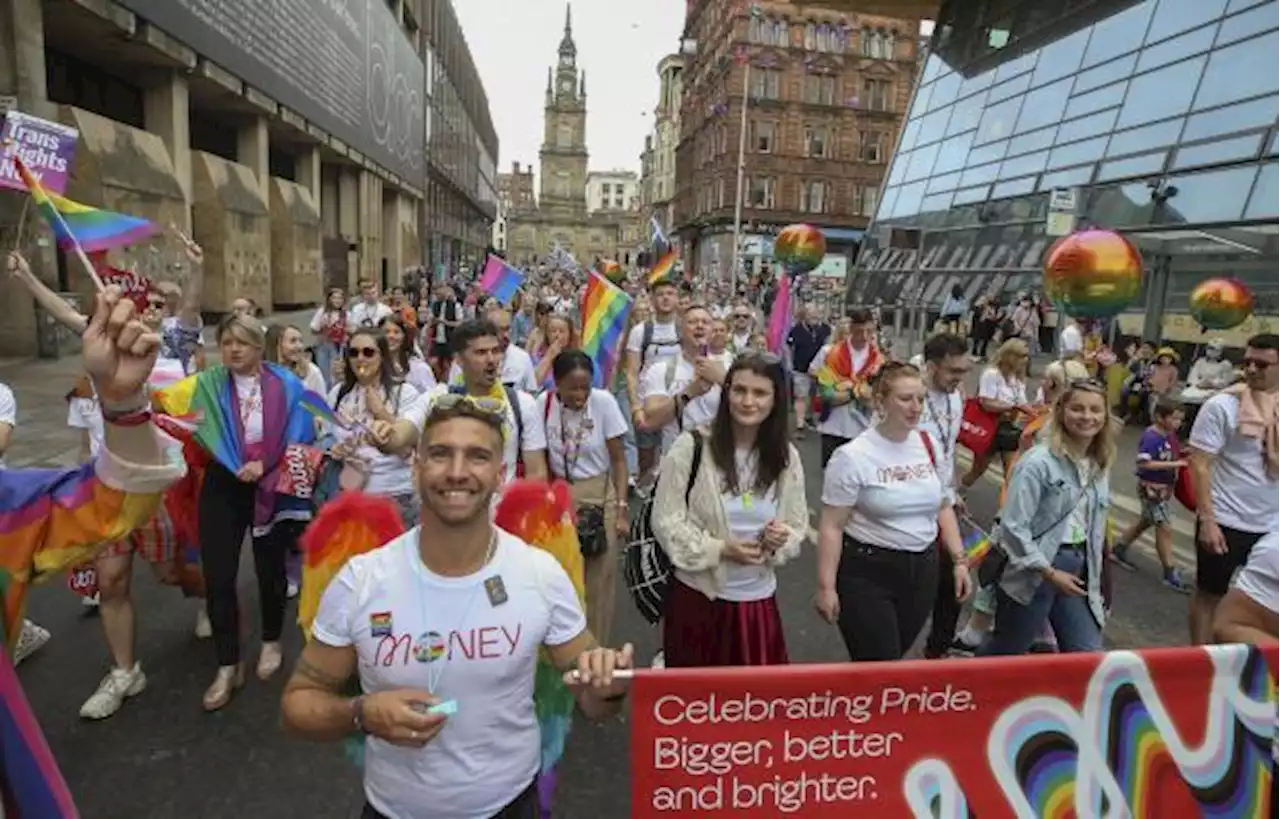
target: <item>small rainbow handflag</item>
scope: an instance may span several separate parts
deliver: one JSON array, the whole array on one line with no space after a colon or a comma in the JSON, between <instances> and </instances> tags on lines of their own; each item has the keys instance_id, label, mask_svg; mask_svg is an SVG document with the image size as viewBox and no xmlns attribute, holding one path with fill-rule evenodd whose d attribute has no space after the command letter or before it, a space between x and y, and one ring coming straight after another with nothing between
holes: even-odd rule
<instances>
[{"instance_id":1,"label":"small rainbow handflag","mask_svg":"<svg viewBox=\"0 0 1280 819\"><path fill-rule=\"evenodd\" d=\"M13 159L19 174L45 218L53 229L59 247L66 250L78 247L87 253L101 251L142 241L160 232L161 228L156 224L145 219L96 208L76 202L45 190L38 180L34 178L22 160L15 154Z\"/></svg>"},{"instance_id":2,"label":"small rainbow handflag","mask_svg":"<svg viewBox=\"0 0 1280 819\"><path fill-rule=\"evenodd\" d=\"M966 517L965 522L969 523L969 528L964 534L962 542L969 565L973 568L980 564L990 550L990 542L989 535Z\"/></svg>"},{"instance_id":3,"label":"small rainbow handflag","mask_svg":"<svg viewBox=\"0 0 1280 819\"><path fill-rule=\"evenodd\" d=\"M620 355L620 350L633 300L627 294L595 271L591 270L582 307L582 349L594 362L594 386L605 390L611 385Z\"/></svg>"},{"instance_id":4,"label":"small rainbow handflag","mask_svg":"<svg viewBox=\"0 0 1280 819\"><path fill-rule=\"evenodd\" d=\"M522 284L524 280L524 274L504 262L501 258L494 255L489 255L478 284L501 303L504 307L509 305Z\"/></svg>"},{"instance_id":5,"label":"small rainbow handflag","mask_svg":"<svg viewBox=\"0 0 1280 819\"><path fill-rule=\"evenodd\" d=\"M661 256L650 271L647 280L649 285L651 286L664 279L674 282L674 268L678 258L677 253L673 248Z\"/></svg>"}]
</instances>

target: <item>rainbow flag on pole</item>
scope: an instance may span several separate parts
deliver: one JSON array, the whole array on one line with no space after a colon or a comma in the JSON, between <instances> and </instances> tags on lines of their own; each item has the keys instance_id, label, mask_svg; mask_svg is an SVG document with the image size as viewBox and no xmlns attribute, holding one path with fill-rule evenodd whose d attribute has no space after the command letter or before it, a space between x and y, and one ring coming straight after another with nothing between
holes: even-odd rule
<instances>
[{"instance_id":1,"label":"rainbow flag on pole","mask_svg":"<svg viewBox=\"0 0 1280 819\"><path fill-rule=\"evenodd\" d=\"M101 251L142 241L160 232L160 226L145 219L96 208L76 202L46 190L32 174L20 157L14 154L12 158L20 177L53 230L59 247L65 250L79 248L86 252Z\"/></svg>"},{"instance_id":2,"label":"rainbow flag on pole","mask_svg":"<svg viewBox=\"0 0 1280 819\"><path fill-rule=\"evenodd\" d=\"M582 348L594 363L594 386L607 390L611 385L618 362L632 300L627 294L595 271L591 270L582 307Z\"/></svg>"},{"instance_id":3,"label":"rainbow flag on pole","mask_svg":"<svg viewBox=\"0 0 1280 819\"><path fill-rule=\"evenodd\" d=\"M504 262L500 257L489 255L479 281L480 287L498 300L504 307L509 305L522 284L524 280L524 274Z\"/></svg>"}]
</instances>

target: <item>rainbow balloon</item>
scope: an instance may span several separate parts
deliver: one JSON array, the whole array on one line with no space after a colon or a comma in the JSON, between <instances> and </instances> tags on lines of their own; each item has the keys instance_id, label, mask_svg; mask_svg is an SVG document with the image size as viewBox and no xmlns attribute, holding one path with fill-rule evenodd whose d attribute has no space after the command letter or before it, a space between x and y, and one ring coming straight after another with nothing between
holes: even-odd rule
<instances>
[{"instance_id":1,"label":"rainbow balloon","mask_svg":"<svg viewBox=\"0 0 1280 819\"><path fill-rule=\"evenodd\" d=\"M1238 279L1227 277L1206 279L1194 288L1189 297L1190 314L1204 330L1227 330L1238 326L1249 318L1254 308L1254 295L1250 288Z\"/></svg>"},{"instance_id":2,"label":"rainbow balloon","mask_svg":"<svg viewBox=\"0 0 1280 819\"><path fill-rule=\"evenodd\" d=\"M1067 315L1078 318L1102 318L1118 314L1138 296L1141 287L1143 264L1140 252L1126 237L1114 231L1102 229L1089 229L1060 238L1049 250L1043 266L1046 293Z\"/></svg>"},{"instance_id":3,"label":"rainbow balloon","mask_svg":"<svg viewBox=\"0 0 1280 819\"><path fill-rule=\"evenodd\" d=\"M822 263L826 248L824 235L818 228L807 224L794 224L786 227L778 234L774 246L774 259L783 266L787 273L794 276L806 273L816 268Z\"/></svg>"}]
</instances>

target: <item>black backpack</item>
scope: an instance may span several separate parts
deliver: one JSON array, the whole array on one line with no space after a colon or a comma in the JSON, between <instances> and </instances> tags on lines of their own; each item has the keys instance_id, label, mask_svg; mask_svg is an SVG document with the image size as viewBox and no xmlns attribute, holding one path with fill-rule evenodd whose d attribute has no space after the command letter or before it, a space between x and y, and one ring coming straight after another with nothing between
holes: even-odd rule
<instances>
[{"instance_id":1,"label":"black backpack","mask_svg":"<svg viewBox=\"0 0 1280 819\"><path fill-rule=\"evenodd\" d=\"M662 617L674 567L668 555L653 535L651 521L656 490L644 500L638 515L632 519L629 535L629 541L622 563L624 578L633 601L641 615L651 624L656 624ZM685 496L686 504L696 481L701 463L703 451L702 437L698 431L690 430L694 443L694 450Z\"/></svg>"}]
</instances>

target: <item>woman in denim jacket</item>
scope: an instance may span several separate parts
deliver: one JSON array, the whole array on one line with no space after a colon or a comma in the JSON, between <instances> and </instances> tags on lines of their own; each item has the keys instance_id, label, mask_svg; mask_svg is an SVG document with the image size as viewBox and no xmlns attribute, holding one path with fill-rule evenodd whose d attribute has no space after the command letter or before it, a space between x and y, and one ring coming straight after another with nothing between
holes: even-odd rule
<instances>
[{"instance_id":1,"label":"woman in denim jacket","mask_svg":"<svg viewBox=\"0 0 1280 819\"><path fill-rule=\"evenodd\" d=\"M1115 430L1109 418L1105 388L1097 381L1073 381L1054 404L1046 437L1018 459L1010 483L997 538L1009 559L999 582L994 632L979 653L983 655L1013 655L1026 653L1047 619L1062 652L1101 651L1105 614L1101 586L1109 491L1109 469L1115 457Z\"/></svg>"}]
</instances>

